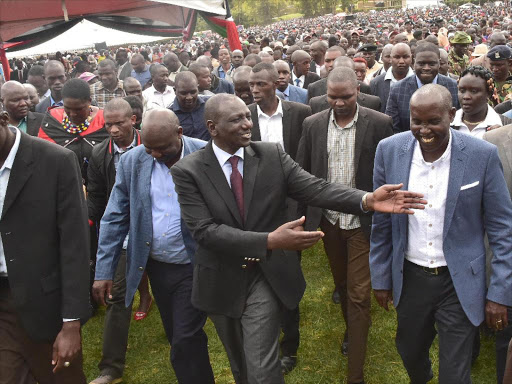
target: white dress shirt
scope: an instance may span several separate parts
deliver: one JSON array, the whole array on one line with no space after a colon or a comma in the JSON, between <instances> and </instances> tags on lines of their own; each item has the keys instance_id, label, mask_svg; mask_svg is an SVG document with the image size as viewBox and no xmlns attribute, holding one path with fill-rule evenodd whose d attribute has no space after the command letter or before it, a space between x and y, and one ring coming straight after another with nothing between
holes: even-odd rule
<instances>
[{"instance_id":1,"label":"white dress shirt","mask_svg":"<svg viewBox=\"0 0 512 384\"><path fill-rule=\"evenodd\" d=\"M304 88L305 79L305 75L303 75L299 77L296 76L293 70L292 71L292 77L293 85L295 85L301 88ZM298 79L300 80L299 84L297 84L296 79Z\"/></svg>"},{"instance_id":2,"label":"white dress shirt","mask_svg":"<svg viewBox=\"0 0 512 384\"><path fill-rule=\"evenodd\" d=\"M429 268L447 266L443 250L443 232L450 168L452 136L450 132L449 143L443 155L438 159L431 163L426 162L423 157L419 143L416 141L410 170L408 190L420 192L429 203L424 210L417 210L414 215L408 215L408 241L405 258L412 263Z\"/></svg>"},{"instance_id":3,"label":"white dress shirt","mask_svg":"<svg viewBox=\"0 0 512 384\"><path fill-rule=\"evenodd\" d=\"M391 67L386 71L385 80L391 80L391 84L395 84L396 82L400 81L395 78L393 73L392 71L392 67ZM408 74L407 72L406 78L415 74L414 70L410 67L409 66Z\"/></svg>"},{"instance_id":4,"label":"white dress shirt","mask_svg":"<svg viewBox=\"0 0 512 384\"><path fill-rule=\"evenodd\" d=\"M10 173L19 147L21 135L20 130L12 126L8 126L12 131L16 133L16 138L14 144L9 153L3 165L0 169L0 212L2 212L4 204L6 193L10 177ZM2 240L0 235L0 276L7 277L7 271L6 260Z\"/></svg>"},{"instance_id":5,"label":"white dress shirt","mask_svg":"<svg viewBox=\"0 0 512 384\"><path fill-rule=\"evenodd\" d=\"M266 142L270 142L279 143L283 149L284 148L283 129L282 119L283 117L283 113L281 100L277 97L278 105L276 110L272 116L269 116L262 111L258 104L257 107L258 120L260 131L261 141Z\"/></svg>"},{"instance_id":6,"label":"white dress shirt","mask_svg":"<svg viewBox=\"0 0 512 384\"><path fill-rule=\"evenodd\" d=\"M458 110L452 123L450 126L458 128L459 132L465 133L478 138L483 139L483 135L485 134L487 128L491 126L496 125L502 126L502 122L500 117L498 113L494 109L488 105L488 111L485 120L470 131L466 124L462 120L463 113L462 108Z\"/></svg>"},{"instance_id":7,"label":"white dress shirt","mask_svg":"<svg viewBox=\"0 0 512 384\"><path fill-rule=\"evenodd\" d=\"M231 184L230 180L232 171L232 167L229 159L233 156L238 156L239 160L237 164L237 168L243 178L243 166L244 152L244 148L242 147L237 150L234 155L229 154L215 145L214 141L212 141L212 147L215 155L220 165L228 183L231 189Z\"/></svg>"},{"instance_id":8,"label":"white dress shirt","mask_svg":"<svg viewBox=\"0 0 512 384\"><path fill-rule=\"evenodd\" d=\"M152 86L147 89L143 91L143 96L146 101L146 110L154 109L159 107L163 108L167 108L173 103L175 98L175 94L173 88L167 85L164 92L159 92Z\"/></svg>"}]
</instances>

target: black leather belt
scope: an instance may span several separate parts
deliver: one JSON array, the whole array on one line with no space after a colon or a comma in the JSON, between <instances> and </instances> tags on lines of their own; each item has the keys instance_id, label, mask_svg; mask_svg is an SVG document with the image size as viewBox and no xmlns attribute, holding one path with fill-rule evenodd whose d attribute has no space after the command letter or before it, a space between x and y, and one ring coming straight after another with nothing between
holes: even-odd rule
<instances>
[{"instance_id":1,"label":"black leather belt","mask_svg":"<svg viewBox=\"0 0 512 384\"><path fill-rule=\"evenodd\" d=\"M443 274L448 271L448 267L447 266L443 266L434 268L430 268L418 265L406 259L405 261L411 266L415 268L423 270L423 272L433 275L439 275Z\"/></svg>"}]
</instances>

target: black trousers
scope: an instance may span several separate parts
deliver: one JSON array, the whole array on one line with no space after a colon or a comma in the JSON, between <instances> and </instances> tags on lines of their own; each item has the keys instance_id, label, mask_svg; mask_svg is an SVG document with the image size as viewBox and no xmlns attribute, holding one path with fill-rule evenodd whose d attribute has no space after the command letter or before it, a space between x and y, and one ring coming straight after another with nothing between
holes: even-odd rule
<instances>
[{"instance_id":1,"label":"black trousers","mask_svg":"<svg viewBox=\"0 0 512 384\"><path fill-rule=\"evenodd\" d=\"M497 332L496 337L496 342L495 346L496 352L496 358L497 380L497 384L507 384L503 383L503 379L504 375L508 349L510 341L512 338L512 308L508 307L507 311L509 324L504 330Z\"/></svg>"},{"instance_id":2,"label":"black trousers","mask_svg":"<svg viewBox=\"0 0 512 384\"><path fill-rule=\"evenodd\" d=\"M424 271L422 267L405 260L403 270L403 284L401 297L397 309L398 325L396 339L396 345L412 384L426 384L433 376L429 354L429 350L436 334L439 334L439 384L471 384L471 361L474 339L477 328L470 322L465 313L456 294L450 274L447 270L437 276Z\"/></svg>"},{"instance_id":3,"label":"black trousers","mask_svg":"<svg viewBox=\"0 0 512 384\"><path fill-rule=\"evenodd\" d=\"M149 259L146 268L156 303L159 309L166 335L171 346L170 359L179 384L214 384L214 378L209 358L207 336L203 329L207 317L205 313L192 306L191 299L193 272L192 264L170 264Z\"/></svg>"}]
</instances>

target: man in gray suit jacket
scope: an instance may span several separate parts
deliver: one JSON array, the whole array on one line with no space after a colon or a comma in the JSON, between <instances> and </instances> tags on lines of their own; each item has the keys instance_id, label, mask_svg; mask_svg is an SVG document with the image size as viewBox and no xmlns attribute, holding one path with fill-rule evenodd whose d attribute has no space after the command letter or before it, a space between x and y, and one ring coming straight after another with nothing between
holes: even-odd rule
<instances>
[{"instance_id":1,"label":"man in gray suit jacket","mask_svg":"<svg viewBox=\"0 0 512 384\"><path fill-rule=\"evenodd\" d=\"M420 195L398 190L401 186L386 186L373 193L367 193L337 184L331 184L304 171L275 143L251 142L251 114L245 103L233 95L215 95L206 104L205 117L212 139L203 150L193 153L171 168L182 211L182 216L198 245L195 257L194 283L192 301L195 306L209 314L226 349L236 383L284 384L279 358L278 340L280 325L279 308L283 305L290 310L296 308L304 292L305 284L296 251L305 249L317 242L322 236L321 232L306 232L301 229L305 218L287 223L287 197L312 205L357 214L363 209L402 213L411 213L410 208L420 207L426 201L415 199Z\"/></svg>"},{"instance_id":2,"label":"man in gray suit jacket","mask_svg":"<svg viewBox=\"0 0 512 384\"><path fill-rule=\"evenodd\" d=\"M506 183L511 197L512 197L512 125L507 125L502 127L485 133L483 139L497 146L498 150L498 154L502 165ZM509 326L502 331L497 333L496 338L496 357L497 379L498 383L502 383L507 359L507 354L512 337L512 310L509 306L508 311ZM512 360L512 355L508 358Z\"/></svg>"},{"instance_id":3,"label":"man in gray suit jacket","mask_svg":"<svg viewBox=\"0 0 512 384\"><path fill-rule=\"evenodd\" d=\"M191 305L192 278L195 244L182 220L172 177L169 170L178 160L203 147L206 142L183 136L179 121L171 110L152 110L147 113L143 122L142 139L143 145L133 148L120 158L114 186L104 215L100 224L95 281L92 293L98 302L105 304L105 297L110 297L112 283L123 246L124 240L129 233L127 252L126 289L125 305L130 306L145 269L150 280L153 292L171 348L171 362L179 383L215 383L208 356L207 337L203 329L207 316Z\"/></svg>"},{"instance_id":4,"label":"man in gray suit jacket","mask_svg":"<svg viewBox=\"0 0 512 384\"><path fill-rule=\"evenodd\" d=\"M365 94L360 91L357 97L357 103L361 106L376 111L380 111L381 107L381 103L380 99L376 96ZM309 100L309 105L311 108L313 115L319 112L330 108L327 95L320 96L314 97Z\"/></svg>"},{"instance_id":5,"label":"man in gray suit jacket","mask_svg":"<svg viewBox=\"0 0 512 384\"><path fill-rule=\"evenodd\" d=\"M411 100L411 130L383 140L377 148L374 171L374 188L386 183L401 182L407 187L423 190L429 203L425 210L410 217L396 217L375 213L373 220L370 257L372 284L377 302L386 309L391 299L396 308L398 323L396 341L397 348L412 383L425 383L433 378L429 356L429 350L436 334L439 334L440 361L439 382L469 384L473 343L478 327L485 319L488 327L501 331L508 325L507 306L512 305L512 282L509 277L512 272L512 204L503 175L496 147L450 128L450 123L455 114L449 90L440 85L428 84L416 91ZM486 262L484 236L486 231L494 255L490 283L486 288Z\"/></svg>"}]
</instances>

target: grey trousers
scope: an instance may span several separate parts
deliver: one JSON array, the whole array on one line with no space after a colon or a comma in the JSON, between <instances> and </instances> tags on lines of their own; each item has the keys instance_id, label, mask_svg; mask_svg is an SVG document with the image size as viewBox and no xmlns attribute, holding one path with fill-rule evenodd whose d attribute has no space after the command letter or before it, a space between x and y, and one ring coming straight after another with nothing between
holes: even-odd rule
<instances>
[{"instance_id":1,"label":"grey trousers","mask_svg":"<svg viewBox=\"0 0 512 384\"><path fill-rule=\"evenodd\" d=\"M279 359L280 312L281 304L263 275L258 271L249 288L244 311L240 318L232 318L217 314L209 314L227 353L232 371L236 384L284 384L284 380Z\"/></svg>"},{"instance_id":2,"label":"grey trousers","mask_svg":"<svg viewBox=\"0 0 512 384\"><path fill-rule=\"evenodd\" d=\"M106 315L104 321L102 358L98 366L102 375L110 374L116 378L123 376L131 317L132 303L127 307L125 306L126 284L126 250L122 250L114 278L112 292L112 299L107 301Z\"/></svg>"},{"instance_id":3,"label":"grey trousers","mask_svg":"<svg viewBox=\"0 0 512 384\"><path fill-rule=\"evenodd\" d=\"M398 323L396 339L396 345L412 384L426 384L432 377L431 362L429 358L429 350L436 334L439 334L439 384L471 384L471 362L473 343L477 329L468 319L457 296L449 271L436 275L426 272L419 266L405 260L403 270L403 285L401 298L397 310Z\"/></svg>"}]
</instances>

